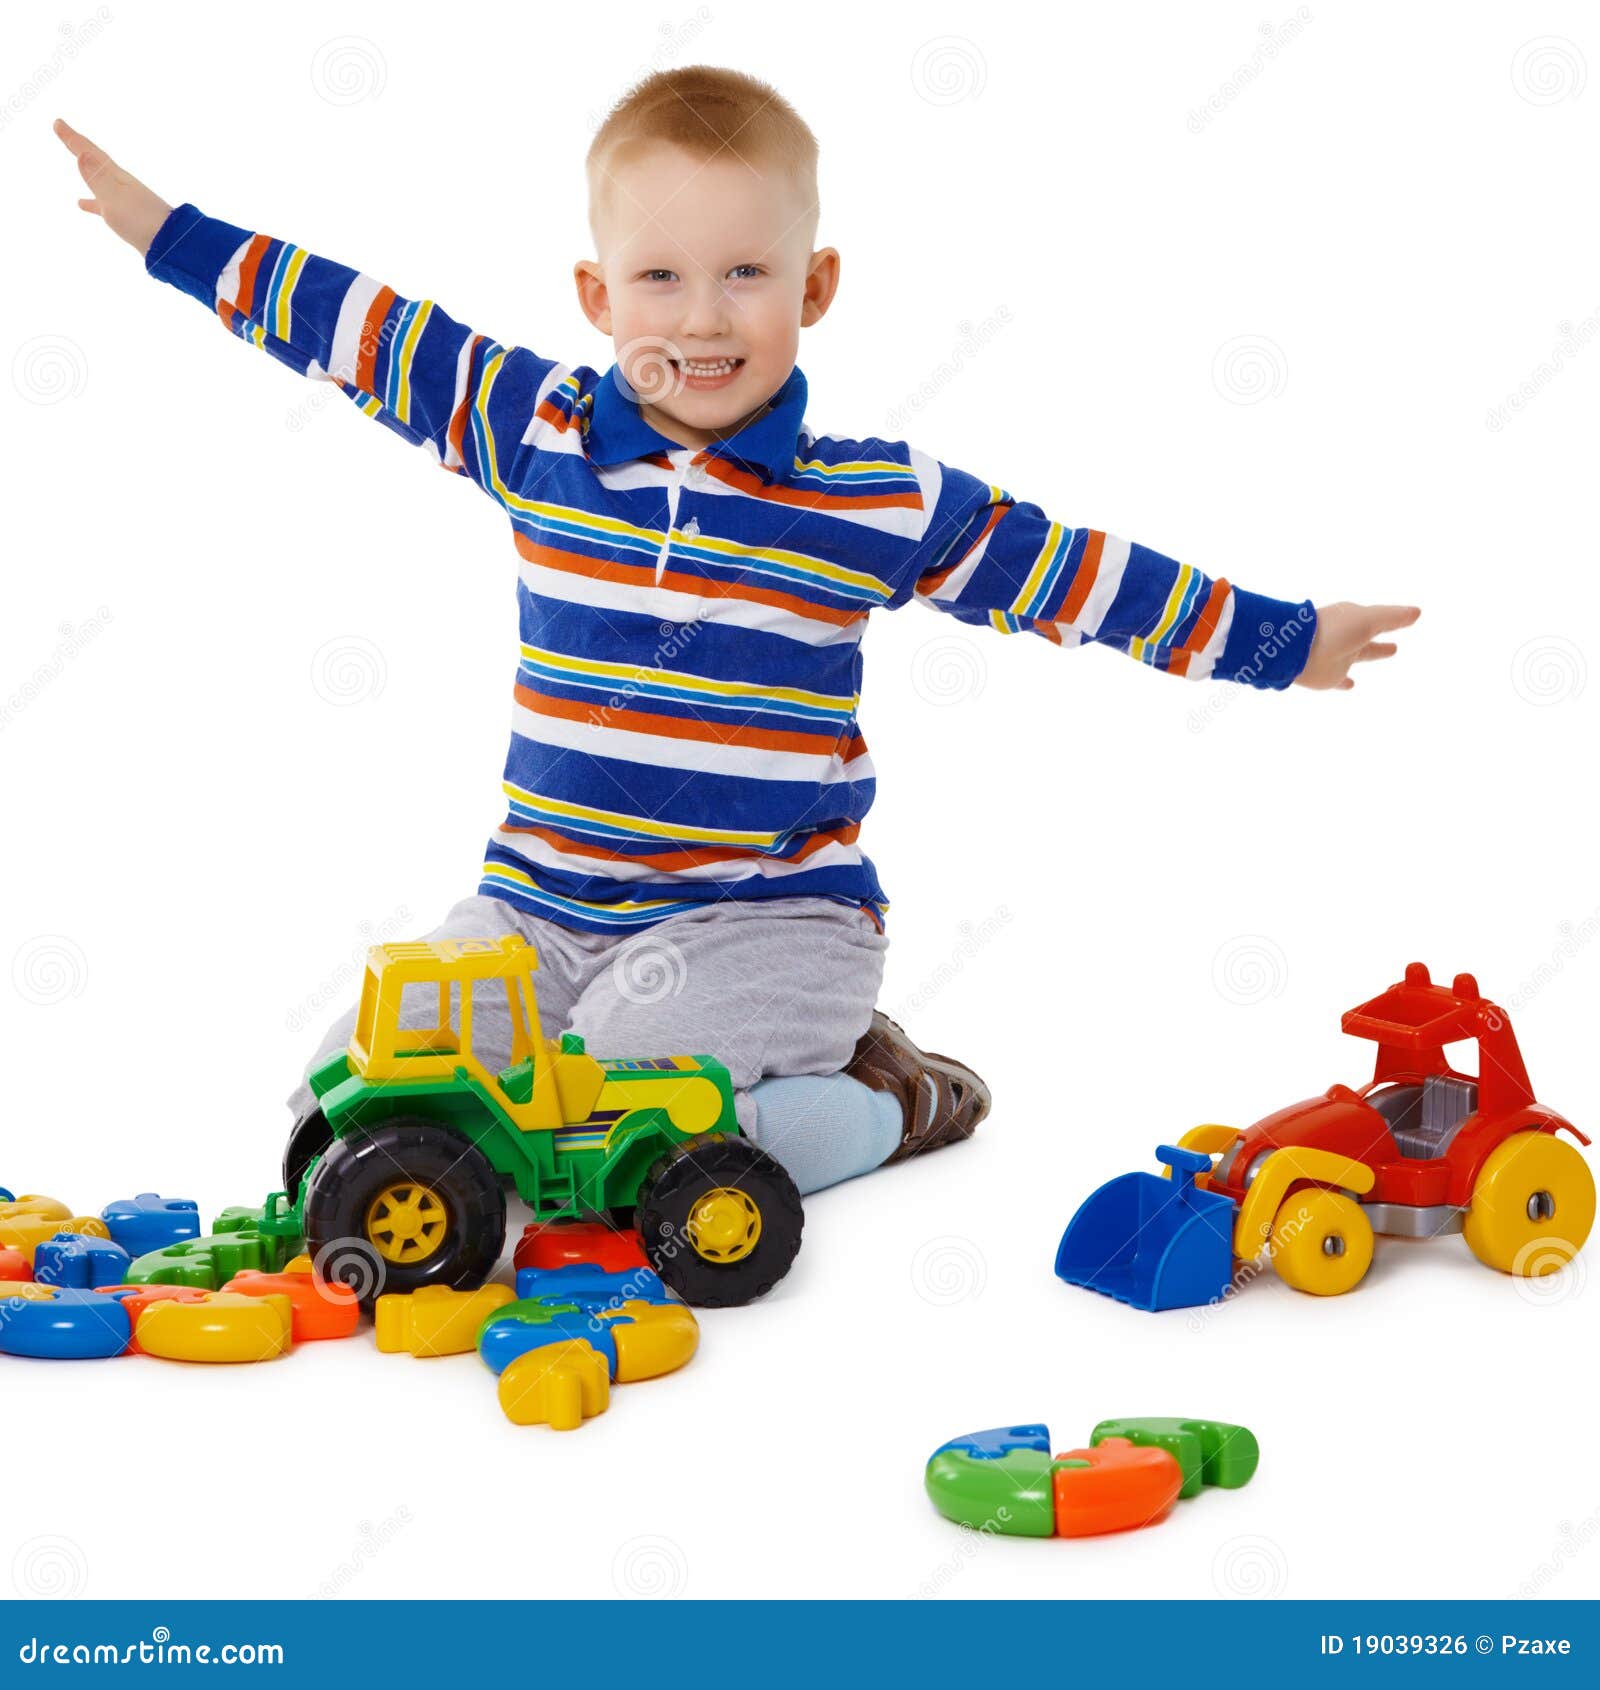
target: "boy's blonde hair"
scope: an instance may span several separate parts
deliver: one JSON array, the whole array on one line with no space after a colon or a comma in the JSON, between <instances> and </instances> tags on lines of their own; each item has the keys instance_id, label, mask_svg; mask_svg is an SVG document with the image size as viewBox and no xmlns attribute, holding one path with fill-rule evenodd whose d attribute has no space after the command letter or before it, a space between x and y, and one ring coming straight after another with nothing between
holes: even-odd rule
<instances>
[{"instance_id":1,"label":"boy's blonde hair","mask_svg":"<svg viewBox=\"0 0 1600 1690\"><path fill-rule=\"evenodd\" d=\"M809 210L813 241L816 227L818 142L796 110L770 85L743 72L719 66L694 65L656 72L633 86L613 107L598 130L586 155L591 226L598 243L598 209L605 203L611 173L655 144L671 144L702 160L726 157L787 174Z\"/></svg>"}]
</instances>

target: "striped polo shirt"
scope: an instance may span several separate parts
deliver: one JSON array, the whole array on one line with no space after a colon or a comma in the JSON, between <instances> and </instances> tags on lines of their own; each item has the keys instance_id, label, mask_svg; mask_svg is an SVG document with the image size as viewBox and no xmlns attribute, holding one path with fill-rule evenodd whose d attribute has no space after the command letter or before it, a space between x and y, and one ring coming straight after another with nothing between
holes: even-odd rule
<instances>
[{"instance_id":1,"label":"striped polo shirt","mask_svg":"<svg viewBox=\"0 0 1600 1690\"><path fill-rule=\"evenodd\" d=\"M858 720L867 614L918 599L967 623L1038 634L1060 645L1104 643L1171 674L1285 688L1303 667L1315 626L1312 606L1264 598L1104 531L1066 526L1006 491L898 441L817 433L805 423L807 384L798 366L744 428L704 449L684 448L650 427L621 371L571 367L464 327L428 299L406 299L367 275L274 237L212 219L187 202L171 212L146 253L146 269L214 310L225 327L308 378L334 381L360 409L487 493L506 513L517 554L520 648L504 777L505 816L487 846L479 890L575 929L633 931L714 900L821 896L865 910L881 925L888 905L859 835L876 783Z\"/></svg>"}]
</instances>

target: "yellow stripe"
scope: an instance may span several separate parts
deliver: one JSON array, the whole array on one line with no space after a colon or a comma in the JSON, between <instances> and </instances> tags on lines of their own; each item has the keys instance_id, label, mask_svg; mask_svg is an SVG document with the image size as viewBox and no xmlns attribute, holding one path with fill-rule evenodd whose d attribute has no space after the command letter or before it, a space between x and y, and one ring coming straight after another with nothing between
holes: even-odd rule
<instances>
[{"instance_id":1,"label":"yellow stripe","mask_svg":"<svg viewBox=\"0 0 1600 1690\"><path fill-rule=\"evenodd\" d=\"M831 709L853 709L859 701L859 695L843 696L827 695L786 687L765 687L756 684L725 681L684 671L669 671L577 658L525 644L521 647L524 657L573 673L637 681L653 681L725 697L748 697L779 700Z\"/></svg>"},{"instance_id":2,"label":"yellow stripe","mask_svg":"<svg viewBox=\"0 0 1600 1690\"><path fill-rule=\"evenodd\" d=\"M915 479L914 474L906 465L889 461L863 461L830 465L817 460L803 460L795 458L796 470L817 470L826 475L839 474L848 471L890 471L908 479Z\"/></svg>"},{"instance_id":3,"label":"yellow stripe","mask_svg":"<svg viewBox=\"0 0 1600 1690\"><path fill-rule=\"evenodd\" d=\"M309 254L305 249L294 248L278 294L273 332L278 338L287 342L291 339L290 297Z\"/></svg>"},{"instance_id":4,"label":"yellow stripe","mask_svg":"<svg viewBox=\"0 0 1600 1690\"><path fill-rule=\"evenodd\" d=\"M434 309L433 301L423 301L413 320L399 354L400 360L400 387L397 395L396 414L401 421L409 422L411 386L410 381L410 369L422 333Z\"/></svg>"},{"instance_id":5,"label":"yellow stripe","mask_svg":"<svg viewBox=\"0 0 1600 1690\"><path fill-rule=\"evenodd\" d=\"M1059 523L1052 522L1047 531L1045 541L1012 608L1013 614L1024 614L1045 577L1060 540L1061 527Z\"/></svg>"},{"instance_id":6,"label":"yellow stripe","mask_svg":"<svg viewBox=\"0 0 1600 1690\"><path fill-rule=\"evenodd\" d=\"M1151 636L1146 637L1150 642L1159 643L1174 625L1191 577L1191 566L1184 564L1180 568L1160 621Z\"/></svg>"},{"instance_id":7,"label":"yellow stripe","mask_svg":"<svg viewBox=\"0 0 1600 1690\"><path fill-rule=\"evenodd\" d=\"M641 911L666 907L674 900L627 900L615 902L603 902L571 898L564 901L599 910ZM506 880L524 885L533 890L542 890L528 873L503 864L485 861L482 871L484 878Z\"/></svg>"},{"instance_id":8,"label":"yellow stripe","mask_svg":"<svg viewBox=\"0 0 1600 1690\"><path fill-rule=\"evenodd\" d=\"M505 780L502 789L507 795L530 805L579 820L590 820L623 827L630 831L670 840L697 840L709 843L769 845L778 838L778 833L756 833L714 829L681 827L644 818L567 803L524 791Z\"/></svg>"}]
</instances>

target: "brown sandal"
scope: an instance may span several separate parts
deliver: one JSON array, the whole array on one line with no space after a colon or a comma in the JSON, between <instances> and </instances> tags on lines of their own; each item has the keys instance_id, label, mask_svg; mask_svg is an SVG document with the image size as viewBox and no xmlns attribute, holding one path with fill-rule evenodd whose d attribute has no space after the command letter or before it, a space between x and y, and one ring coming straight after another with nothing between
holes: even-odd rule
<instances>
[{"instance_id":1,"label":"brown sandal","mask_svg":"<svg viewBox=\"0 0 1600 1690\"><path fill-rule=\"evenodd\" d=\"M990 1109L990 1090L979 1076L963 1064L940 1054L920 1051L895 1021L876 1010L866 1033L861 1036L845 1072L872 1089L893 1094L901 1104L905 1123L901 1145L881 1164L885 1166L969 1137Z\"/></svg>"}]
</instances>

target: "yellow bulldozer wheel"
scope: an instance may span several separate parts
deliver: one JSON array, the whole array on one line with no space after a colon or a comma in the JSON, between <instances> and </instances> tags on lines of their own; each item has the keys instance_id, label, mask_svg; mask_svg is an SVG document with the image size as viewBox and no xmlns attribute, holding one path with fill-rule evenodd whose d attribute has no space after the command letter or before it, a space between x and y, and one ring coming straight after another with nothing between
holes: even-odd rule
<instances>
[{"instance_id":1,"label":"yellow bulldozer wheel","mask_svg":"<svg viewBox=\"0 0 1600 1690\"><path fill-rule=\"evenodd\" d=\"M1500 1271L1525 1277L1541 1277L1566 1265L1582 1247L1594 1222L1596 1207L1595 1183L1586 1162L1575 1146L1546 1132L1527 1131L1511 1135L1486 1159L1476 1181L1463 1231L1468 1245L1481 1262Z\"/></svg>"},{"instance_id":2,"label":"yellow bulldozer wheel","mask_svg":"<svg viewBox=\"0 0 1600 1690\"><path fill-rule=\"evenodd\" d=\"M746 1192L736 1186L713 1188L697 1201L690 1214L685 1230L692 1248L707 1261L721 1263L738 1262L751 1254L760 1240L762 1223L760 1208Z\"/></svg>"},{"instance_id":3,"label":"yellow bulldozer wheel","mask_svg":"<svg viewBox=\"0 0 1600 1690\"><path fill-rule=\"evenodd\" d=\"M428 1259L441 1246L448 1227L449 1215L445 1205L431 1187L416 1182L398 1181L386 1185L369 1204L365 1219L366 1236L384 1260L408 1265Z\"/></svg>"},{"instance_id":4,"label":"yellow bulldozer wheel","mask_svg":"<svg viewBox=\"0 0 1600 1690\"><path fill-rule=\"evenodd\" d=\"M1366 1274L1373 1256L1373 1230L1359 1203L1338 1191L1304 1188L1287 1196L1276 1213L1271 1238L1271 1261L1281 1279L1296 1290L1319 1296L1340 1295L1354 1288Z\"/></svg>"}]
</instances>

